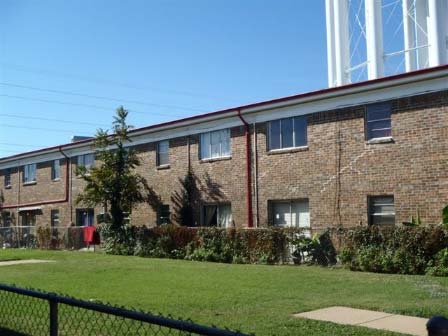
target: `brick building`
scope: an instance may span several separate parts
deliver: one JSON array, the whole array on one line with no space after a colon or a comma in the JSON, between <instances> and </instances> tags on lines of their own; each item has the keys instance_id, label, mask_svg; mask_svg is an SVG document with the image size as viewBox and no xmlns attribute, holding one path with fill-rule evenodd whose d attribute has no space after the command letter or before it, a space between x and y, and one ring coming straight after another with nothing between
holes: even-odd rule
<instances>
[{"instance_id":1,"label":"brick building","mask_svg":"<svg viewBox=\"0 0 448 336\"><path fill-rule=\"evenodd\" d=\"M133 130L131 134L133 146L143 162L138 169L152 187L150 201L137 207L130 215L131 224L140 225L157 225L174 219L175 206L173 201L189 168L194 174L197 191L194 226L215 226L260 227L270 225L310 227L315 230L327 227L378 224L401 224L418 212L424 223L438 223L441 218L441 210L448 202L448 65L257 103ZM3 194L3 225L17 226L59 226L95 224L102 208L91 209L75 204L74 200L83 187L83 181L73 173L77 164L88 166L94 163L90 139L0 158L0 188Z\"/></svg>"}]
</instances>

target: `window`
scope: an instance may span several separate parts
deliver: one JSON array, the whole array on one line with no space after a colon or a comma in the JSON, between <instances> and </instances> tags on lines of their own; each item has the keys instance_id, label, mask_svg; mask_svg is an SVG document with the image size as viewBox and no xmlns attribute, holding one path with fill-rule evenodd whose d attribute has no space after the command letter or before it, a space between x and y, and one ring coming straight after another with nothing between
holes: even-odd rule
<instances>
[{"instance_id":1,"label":"window","mask_svg":"<svg viewBox=\"0 0 448 336\"><path fill-rule=\"evenodd\" d=\"M8 227L12 226L12 218L11 213L7 211L2 211L4 212L0 212L0 227Z\"/></svg>"},{"instance_id":2,"label":"window","mask_svg":"<svg viewBox=\"0 0 448 336\"><path fill-rule=\"evenodd\" d=\"M28 211L24 212L21 212L22 226L35 226L36 224L36 211Z\"/></svg>"},{"instance_id":3,"label":"window","mask_svg":"<svg viewBox=\"0 0 448 336\"><path fill-rule=\"evenodd\" d=\"M54 227L59 226L60 221L59 218L59 210L55 209L53 210L51 210L51 226Z\"/></svg>"},{"instance_id":4,"label":"window","mask_svg":"<svg viewBox=\"0 0 448 336\"><path fill-rule=\"evenodd\" d=\"M83 154L85 155L80 155L78 156L77 165L79 166L83 166L88 170L94 166L94 154Z\"/></svg>"},{"instance_id":5,"label":"window","mask_svg":"<svg viewBox=\"0 0 448 336\"><path fill-rule=\"evenodd\" d=\"M56 180L60 178L60 161L59 159L52 161L51 176L52 180Z\"/></svg>"},{"instance_id":6,"label":"window","mask_svg":"<svg viewBox=\"0 0 448 336\"><path fill-rule=\"evenodd\" d=\"M218 204L216 205L205 205L203 208L203 226L207 226L222 227L224 228L232 226L232 219L231 204Z\"/></svg>"},{"instance_id":7,"label":"window","mask_svg":"<svg viewBox=\"0 0 448 336\"><path fill-rule=\"evenodd\" d=\"M298 117L288 118L276 120L269 122L269 137L268 135L269 142L268 146L269 150L281 149L299 147L307 145L307 121L306 116L302 116Z\"/></svg>"},{"instance_id":8,"label":"window","mask_svg":"<svg viewBox=\"0 0 448 336\"><path fill-rule=\"evenodd\" d=\"M26 183L35 182L36 180L36 165L35 163L33 164L29 164L24 166L23 171L23 182Z\"/></svg>"},{"instance_id":9,"label":"window","mask_svg":"<svg viewBox=\"0 0 448 336\"><path fill-rule=\"evenodd\" d=\"M200 143L200 159L209 159L214 158L227 157L231 155L230 144L230 129L225 129L216 131L204 133L201 134Z\"/></svg>"},{"instance_id":10,"label":"window","mask_svg":"<svg viewBox=\"0 0 448 336\"><path fill-rule=\"evenodd\" d=\"M395 217L394 196L370 196L369 199L369 225L395 225Z\"/></svg>"},{"instance_id":11,"label":"window","mask_svg":"<svg viewBox=\"0 0 448 336\"><path fill-rule=\"evenodd\" d=\"M94 210L90 208L85 208L87 209L76 209L76 225L79 226L93 226L94 222Z\"/></svg>"},{"instance_id":12,"label":"window","mask_svg":"<svg viewBox=\"0 0 448 336\"><path fill-rule=\"evenodd\" d=\"M4 176L4 187L6 188L10 188L11 186L11 169L7 169Z\"/></svg>"},{"instance_id":13,"label":"window","mask_svg":"<svg viewBox=\"0 0 448 336\"><path fill-rule=\"evenodd\" d=\"M302 200L271 201L270 202L270 224L275 226L284 227L310 228L310 223L309 202L307 198Z\"/></svg>"},{"instance_id":14,"label":"window","mask_svg":"<svg viewBox=\"0 0 448 336\"><path fill-rule=\"evenodd\" d=\"M367 140L378 138L391 137L391 103L379 103L377 104L372 104L367 106L366 117L366 136Z\"/></svg>"},{"instance_id":15,"label":"window","mask_svg":"<svg viewBox=\"0 0 448 336\"><path fill-rule=\"evenodd\" d=\"M170 223L170 210L169 205L165 204L161 204L158 208L157 215L157 224L159 225L166 224Z\"/></svg>"},{"instance_id":16,"label":"window","mask_svg":"<svg viewBox=\"0 0 448 336\"><path fill-rule=\"evenodd\" d=\"M163 140L165 141L160 141L157 146L157 166L169 165L169 140Z\"/></svg>"}]
</instances>

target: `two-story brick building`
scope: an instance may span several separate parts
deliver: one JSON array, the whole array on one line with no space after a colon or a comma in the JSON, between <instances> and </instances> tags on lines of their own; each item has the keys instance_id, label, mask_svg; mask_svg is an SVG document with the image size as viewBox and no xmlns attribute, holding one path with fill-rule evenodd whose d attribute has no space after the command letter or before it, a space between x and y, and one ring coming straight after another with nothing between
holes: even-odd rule
<instances>
[{"instance_id":1,"label":"two-story brick building","mask_svg":"<svg viewBox=\"0 0 448 336\"><path fill-rule=\"evenodd\" d=\"M143 162L138 169L152 188L150 203L137 206L130 215L131 223L137 225L156 225L174 219L174 199L189 168L194 174L197 190L195 226L218 226L261 227L269 225L310 227L317 230L326 227L378 224L400 224L418 212L424 223L439 223L441 210L448 202L448 65L267 101L132 130L132 145ZM19 226L49 225L60 226L94 224L102 208L88 209L73 202L85 184L74 172L77 164L89 166L94 161L90 139L6 157L0 159L0 185L4 198L4 225Z\"/></svg>"}]
</instances>

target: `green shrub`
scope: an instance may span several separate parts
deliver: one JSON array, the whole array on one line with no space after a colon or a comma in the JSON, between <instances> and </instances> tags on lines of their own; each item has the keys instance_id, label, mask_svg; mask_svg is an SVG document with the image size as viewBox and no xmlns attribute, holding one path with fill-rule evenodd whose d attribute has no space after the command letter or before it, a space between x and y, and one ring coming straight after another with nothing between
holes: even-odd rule
<instances>
[{"instance_id":1,"label":"green shrub","mask_svg":"<svg viewBox=\"0 0 448 336\"><path fill-rule=\"evenodd\" d=\"M339 260L353 270L369 271L373 272L411 274L425 274L429 266L435 264L434 261L438 252L448 247L448 231L441 226L415 226L387 227L383 228L376 226L362 227L346 231L344 235L343 246L339 255Z\"/></svg>"},{"instance_id":2,"label":"green shrub","mask_svg":"<svg viewBox=\"0 0 448 336\"><path fill-rule=\"evenodd\" d=\"M294 237L291 241L293 248L292 254L294 263L299 264L303 263L307 264L327 266L337 263L336 252L331 239L329 231L326 231L322 234L316 235L312 238L310 238L303 236Z\"/></svg>"},{"instance_id":3,"label":"green shrub","mask_svg":"<svg viewBox=\"0 0 448 336\"><path fill-rule=\"evenodd\" d=\"M448 248L446 248L438 252L434 259L429 265L426 271L428 275L441 276L448 276Z\"/></svg>"}]
</instances>

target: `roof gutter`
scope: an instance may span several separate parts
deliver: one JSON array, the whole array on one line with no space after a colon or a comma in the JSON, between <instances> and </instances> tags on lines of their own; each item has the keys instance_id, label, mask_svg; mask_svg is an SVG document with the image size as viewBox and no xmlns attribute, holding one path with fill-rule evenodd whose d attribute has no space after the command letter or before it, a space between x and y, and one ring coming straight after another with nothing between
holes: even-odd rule
<instances>
[{"instance_id":1,"label":"roof gutter","mask_svg":"<svg viewBox=\"0 0 448 336\"><path fill-rule=\"evenodd\" d=\"M65 203L68 202L69 198L69 177L70 158L63 152L62 147L63 146L59 146L58 149L61 154L66 158L66 162L65 167L66 167L65 180L65 197L62 199L49 200L37 202L33 202L16 204L7 204L3 206L2 205L2 209L7 209L23 207L28 207L44 205L61 203Z\"/></svg>"},{"instance_id":2,"label":"roof gutter","mask_svg":"<svg viewBox=\"0 0 448 336\"><path fill-rule=\"evenodd\" d=\"M252 172L251 171L251 157L250 146L251 142L250 135L250 127L246 120L242 117L240 109L237 109L237 114L239 118L243 124L245 128L246 146L246 203L247 225L250 229L253 227L253 223L252 200L252 192L251 187L252 189L251 176Z\"/></svg>"}]
</instances>

